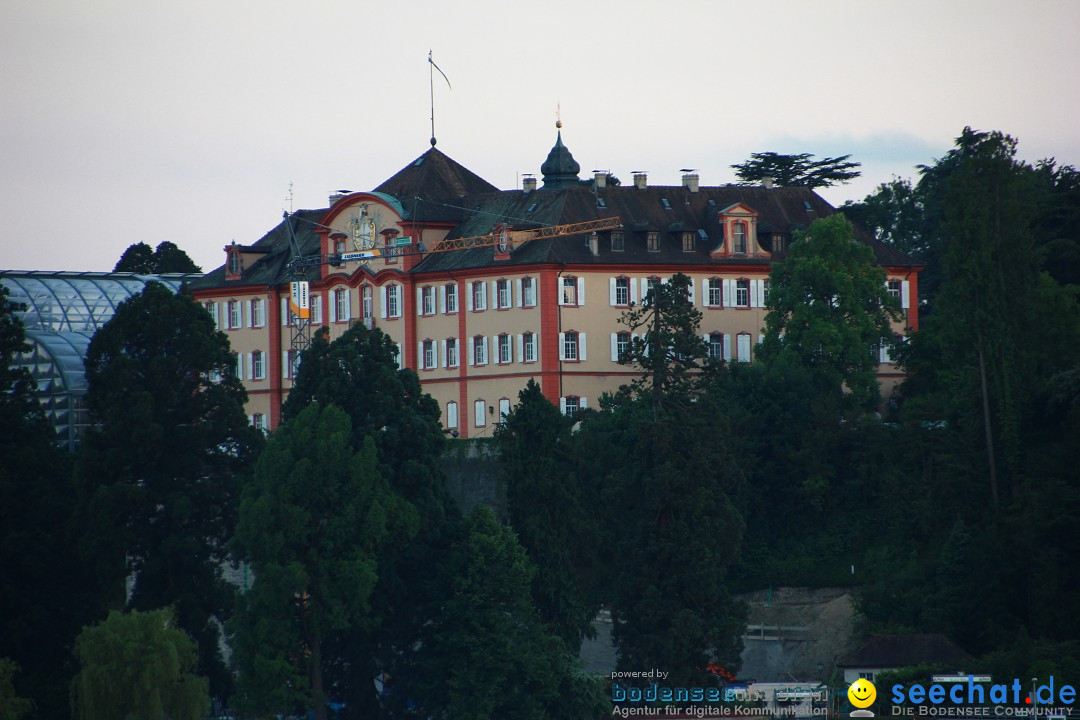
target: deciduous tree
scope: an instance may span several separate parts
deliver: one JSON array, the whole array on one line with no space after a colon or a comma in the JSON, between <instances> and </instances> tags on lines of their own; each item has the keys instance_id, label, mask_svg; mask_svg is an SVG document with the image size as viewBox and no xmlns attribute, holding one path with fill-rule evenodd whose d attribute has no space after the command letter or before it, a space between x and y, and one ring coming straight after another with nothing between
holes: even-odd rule
<instances>
[{"instance_id":1,"label":"deciduous tree","mask_svg":"<svg viewBox=\"0 0 1080 720\"><path fill-rule=\"evenodd\" d=\"M876 373L878 362L877 348L882 345L895 346L895 338L891 323L901 318L898 303L887 294L885 269L874 266L871 248L855 240L853 227L843 215L837 214L814 222L803 235L793 242L786 258L773 266L764 339L757 356L766 362L781 361L794 362L811 369L818 380L818 391L837 396L846 389L855 408L868 410L878 403L879 395Z\"/></svg>"},{"instance_id":2,"label":"deciduous tree","mask_svg":"<svg viewBox=\"0 0 1080 720\"><path fill-rule=\"evenodd\" d=\"M72 685L72 704L77 720L106 720L167 717L173 720L203 720L211 708L207 679L196 674L197 647L188 635L176 625L170 608L150 612L110 613L107 619L83 630L76 641L75 652L81 668Z\"/></svg>"}]
</instances>

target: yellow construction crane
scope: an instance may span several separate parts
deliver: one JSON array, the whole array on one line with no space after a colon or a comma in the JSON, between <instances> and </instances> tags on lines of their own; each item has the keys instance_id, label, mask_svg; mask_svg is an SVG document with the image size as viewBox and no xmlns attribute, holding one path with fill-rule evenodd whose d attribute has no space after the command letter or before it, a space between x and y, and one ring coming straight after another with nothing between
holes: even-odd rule
<instances>
[{"instance_id":1,"label":"yellow construction crane","mask_svg":"<svg viewBox=\"0 0 1080 720\"><path fill-rule=\"evenodd\" d=\"M362 261L391 256L422 255L484 247L497 247L502 252L507 252L530 241L616 229L622 226L620 217L615 216L601 219L522 230L514 230L503 224L497 225L491 233L484 235L442 240L429 249L419 244L413 244L411 236L397 238L398 246L384 248L374 248L329 256L326 261L332 265L352 261Z\"/></svg>"}]
</instances>

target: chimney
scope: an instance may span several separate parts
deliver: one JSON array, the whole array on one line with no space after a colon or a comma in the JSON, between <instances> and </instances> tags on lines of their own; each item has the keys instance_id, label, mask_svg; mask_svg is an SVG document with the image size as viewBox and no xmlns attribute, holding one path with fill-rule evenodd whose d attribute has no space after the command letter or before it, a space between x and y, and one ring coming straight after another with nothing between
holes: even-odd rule
<instances>
[{"instance_id":1,"label":"chimney","mask_svg":"<svg viewBox=\"0 0 1080 720\"><path fill-rule=\"evenodd\" d=\"M767 189L772 189L774 186L774 178L767 176L762 178L762 186Z\"/></svg>"},{"instance_id":2,"label":"chimney","mask_svg":"<svg viewBox=\"0 0 1080 720\"><path fill-rule=\"evenodd\" d=\"M688 189L689 192L696 193L699 191L699 175L695 173L690 173L682 175L682 183L684 188Z\"/></svg>"},{"instance_id":3,"label":"chimney","mask_svg":"<svg viewBox=\"0 0 1080 720\"><path fill-rule=\"evenodd\" d=\"M537 181L535 177L531 175L524 176L522 189L524 194L528 194L536 190L537 185Z\"/></svg>"},{"instance_id":4,"label":"chimney","mask_svg":"<svg viewBox=\"0 0 1080 720\"><path fill-rule=\"evenodd\" d=\"M590 253L594 256L598 256L598 234L594 231L589 234L587 242Z\"/></svg>"},{"instance_id":5,"label":"chimney","mask_svg":"<svg viewBox=\"0 0 1080 720\"><path fill-rule=\"evenodd\" d=\"M594 186L598 189L606 188L606 185L608 173L603 171L594 171Z\"/></svg>"},{"instance_id":6,"label":"chimney","mask_svg":"<svg viewBox=\"0 0 1080 720\"><path fill-rule=\"evenodd\" d=\"M337 190L339 191L332 192L329 196L329 203L331 206L342 199L351 194L351 190Z\"/></svg>"},{"instance_id":7,"label":"chimney","mask_svg":"<svg viewBox=\"0 0 1080 720\"><path fill-rule=\"evenodd\" d=\"M641 190L646 189L647 185L647 174L643 171L635 171L632 173L635 187Z\"/></svg>"}]
</instances>

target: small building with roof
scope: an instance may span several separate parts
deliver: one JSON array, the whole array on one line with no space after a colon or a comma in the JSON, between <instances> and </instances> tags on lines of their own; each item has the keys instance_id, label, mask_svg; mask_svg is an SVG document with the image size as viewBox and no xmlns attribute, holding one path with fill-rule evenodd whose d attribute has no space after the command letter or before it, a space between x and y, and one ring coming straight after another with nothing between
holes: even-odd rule
<instances>
[{"instance_id":1,"label":"small building with roof","mask_svg":"<svg viewBox=\"0 0 1080 720\"><path fill-rule=\"evenodd\" d=\"M881 672L922 665L946 666L959 673L972 661L971 657L943 634L896 634L873 637L852 653L837 663L837 667L843 670L845 683L849 685L862 677L873 683Z\"/></svg>"},{"instance_id":2,"label":"small building with roof","mask_svg":"<svg viewBox=\"0 0 1080 720\"><path fill-rule=\"evenodd\" d=\"M383 330L397 344L400 366L416 370L424 389L440 403L445 431L456 437L489 436L531 378L566 415L594 405L600 395L636 378L639 372L618 361L633 336L619 321L624 312L640 303L651 287L681 272L692 278L691 301L703 314L701 333L713 357L731 362L750 362L763 332L770 265L784 256L795 233L837 211L811 189L800 187L705 186L689 171L676 186L649 186L646 173L635 173L632 184L622 185L606 172L584 178L560 131L536 178L527 176L520 189L500 190L433 146L370 191L334 193L326 208L297 210L251 245L226 245L224 264L190 285L237 352L237 370L249 394L249 412L263 428L273 429L300 362L297 321L289 307L290 279L308 282L311 326L326 328L332 341L356 321ZM448 252L420 252L439 243L487 235L503 229L524 230L615 218L614 226L601 231L548 237L509 247L474 247ZM888 273L889 290L899 299L906 315L898 334L918 327L916 262L868 236L859 235ZM884 384L897 381L901 374L883 353L879 375ZM362 262L338 261L342 254L375 250L380 255ZM300 267L290 263L298 256L308 259Z\"/></svg>"}]
</instances>

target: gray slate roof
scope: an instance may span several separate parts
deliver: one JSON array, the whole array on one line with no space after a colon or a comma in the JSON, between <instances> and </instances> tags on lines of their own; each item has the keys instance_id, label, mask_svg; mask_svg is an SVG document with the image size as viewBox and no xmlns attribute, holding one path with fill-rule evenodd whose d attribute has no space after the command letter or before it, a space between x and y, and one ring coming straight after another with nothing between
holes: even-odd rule
<instances>
[{"instance_id":1,"label":"gray slate roof","mask_svg":"<svg viewBox=\"0 0 1080 720\"><path fill-rule=\"evenodd\" d=\"M501 191L433 146L373 190L398 200L410 221L455 223L448 238L470 237L490 233L496 224L506 223L516 230L618 216L623 224L625 251L612 252L606 234L600 242L597 257L589 251L585 234L525 243L514 249L509 260L495 261L492 247L427 255L412 271L417 273L538 264L713 265L717 264L759 266L770 263L768 258L709 257L721 237L718 214L741 202L757 213L759 236L767 250L773 233L788 235L806 228L814 221L837 211L809 188L774 188L734 186L701 187L697 193L681 186L610 186L598 189L592 181L562 182L527 193L522 190ZM291 252L287 227L284 220L249 248L264 255L247 267L241 280L225 280L224 264L190 285L193 289L279 284L287 279L287 265ZM317 228L328 209L294 211L289 219L303 255L319 255ZM873 249L878 265L917 268L919 263L877 241L865 231L857 230L859 238ZM644 241L649 230L659 232L660 252L648 252ZM695 249L689 253L682 250L682 232L695 234ZM317 266L305 269L308 280L319 279ZM773 253L773 259L783 258L784 252Z\"/></svg>"},{"instance_id":2,"label":"gray slate roof","mask_svg":"<svg viewBox=\"0 0 1080 720\"><path fill-rule=\"evenodd\" d=\"M972 658L945 636L940 634L910 634L906 635L887 635L873 637L861 647L838 663L838 667L863 668L895 668L926 664L958 665L970 662Z\"/></svg>"}]
</instances>

